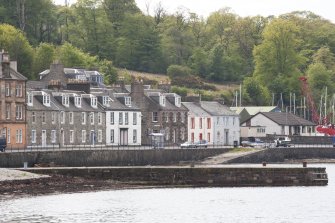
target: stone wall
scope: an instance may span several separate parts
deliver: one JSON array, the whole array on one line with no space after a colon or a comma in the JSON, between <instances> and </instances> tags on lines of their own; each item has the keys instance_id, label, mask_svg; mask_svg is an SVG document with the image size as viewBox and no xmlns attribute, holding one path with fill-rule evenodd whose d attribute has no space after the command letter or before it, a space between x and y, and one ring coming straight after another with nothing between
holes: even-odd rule
<instances>
[{"instance_id":1,"label":"stone wall","mask_svg":"<svg viewBox=\"0 0 335 223\"><path fill-rule=\"evenodd\" d=\"M330 147L326 148L307 148L287 147L282 148L272 148L255 153L245 156L234 159L228 161L228 163L260 163L264 162L271 163L279 163L284 162L288 160L293 160L316 159L335 159L335 148Z\"/></svg>"},{"instance_id":2,"label":"stone wall","mask_svg":"<svg viewBox=\"0 0 335 223\"><path fill-rule=\"evenodd\" d=\"M197 161L229 151L229 149L165 149L155 150L152 149L148 150L100 150L96 151L92 150L55 151L47 151L4 153L0 153L0 168L11 167L22 167L24 162L28 162L28 166L33 166L36 164L49 164L51 163L56 166L67 166L71 167L90 166L134 166L157 165L164 165L175 164L184 161Z\"/></svg>"},{"instance_id":3,"label":"stone wall","mask_svg":"<svg viewBox=\"0 0 335 223\"><path fill-rule=\"evenodd\" d=\"M308 186L327 185L328 181L327 175L324 168L270 168L266 167L252 168L243 168L239 167L235 168L209 167L154 167L124 167L68 168L30 168L25 171L42 174L57 174L87 178L96 178L104 180L110 180L124 182L129 184L144 185L162 185L185 186L214 186L218 187L231 186Z\"/></svg>"}]
</instances>

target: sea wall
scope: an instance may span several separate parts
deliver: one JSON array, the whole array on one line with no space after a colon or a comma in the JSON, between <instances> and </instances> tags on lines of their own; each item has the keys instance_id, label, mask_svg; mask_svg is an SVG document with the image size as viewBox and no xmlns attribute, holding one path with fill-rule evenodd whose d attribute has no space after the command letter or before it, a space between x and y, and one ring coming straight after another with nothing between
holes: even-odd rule
<instances>
[{"instance_id":1,"label":"sea wall","mask_svg":"<svg viewBox=\"0 0 335 223\"><path fill-rule=\"evenodd\" d=\"M244 168L240 167L184 167L176 167L171 166L167 167L151 167L121 167L67 168L28 168L23 170L35 173L44 174L55 174L87 178L92 178L117 181L124 182L129 184L144 185L158 185L162 186L166 185L179 186L211 186L215 187L234 186L310 186L327 185L328 181L325 168L298 168L252 167L248 167Z\"/></svg>"},{"instance_id":2,"label":"sea wall","mask_svg":"<svg viewBox=\"0 0 335 223\"><path fill-rule=\"evenodd\" d=\"M244 156L229 160L227 163L260 163L264 162L271 163L281 163L290 160L318 159L335 159L335 148L331 147L308 148L288 147L281 147L279 148L270 148L259 152Z\"/></svg>"},{"instance_id":3,"label":"sea wall","mask_svg":"<svg viewBox=\"0 0 335 223\"><path fill-rule=\"evenodd\" d=\"M35 165L46 165L75 167L86 166L134 166L157 165L166 165L175 164L181 162L188 162L201 160L205 158L217 155L229 151L229 149L163 149L155 150L152 149L148 150L83 150L61 151L44 151L0 153L0 168L13 168L22 167L26 161L28 167L31 167Z\"/></svg>"}]
</instances>

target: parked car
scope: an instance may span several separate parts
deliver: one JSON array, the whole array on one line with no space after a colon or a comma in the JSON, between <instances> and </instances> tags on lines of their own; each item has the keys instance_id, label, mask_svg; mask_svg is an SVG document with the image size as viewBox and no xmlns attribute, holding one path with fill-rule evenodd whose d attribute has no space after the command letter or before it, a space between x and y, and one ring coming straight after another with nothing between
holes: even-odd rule
<instances>
[{"instance_id":1,"label":"parked car","mask_svg":"<svg viewBox=\"0 0 335 223\"><path fill-rule=\"evenodd\" d=\"M185 142L181 144L180 147L183 148L195 148L195 144L191 142Z\"/></svg>"},{"instance_id":2,"label":"parked car","mask_svg":"<svg viewBox=\"0 0 335 223\"><path fill-rule=\"evenodd\" d=\"M279 137L273 142L275 142L275 146L277 147L281 146L286 147L290 147L291 145L290 146L291 142L291 139L288 137Z\"/></svg>"},{"instance_id":3,"label":"parked car","mask_svg":"<svg viewBox=\"0 0 335 223\"><path fill-rule=\"evenodd\" d=\"M266 145L261 139L253 137L248 137L248 140L245 140L241 142L241 145L244 147L266 147Z\"/></svg>"},{"instance_id":4,"label":"parked car","mask_svg":"<svg viewBox=\"0 0 335 223\"><path fill-rule=\"evenodd\" d=\"M5 152L6 146L7 146L6 139L5 137L0 137L0 150L1 152Z\"/></svg>"},{"instance_id":5,"label":"parked car","mask_svg":"<svg viewBox=\"0 0 335 223\"><path fill-rule=\"evenodd\" d=\"M195 143L195 148L201 148L202 147L207 148L208 144L209 143L205 140L201 140Z\"/></svg>"}]
</instances>

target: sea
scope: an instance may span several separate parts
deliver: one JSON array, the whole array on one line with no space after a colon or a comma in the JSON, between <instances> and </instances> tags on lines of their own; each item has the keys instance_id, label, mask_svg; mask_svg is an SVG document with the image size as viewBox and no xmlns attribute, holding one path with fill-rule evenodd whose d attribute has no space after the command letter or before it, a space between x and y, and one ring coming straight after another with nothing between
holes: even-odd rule
<instances>
[{"instance_id":1,"label":"sea","mask_svg":"<svg viewBox=\"0 0 335 223\"><path fill-rule=\"evenodd\" d=\"M10 222L43 223L47 222L56 223L64 222L69 223L76 222L80 223L103 222L128 223L237 223L313 223L335 223L335 164L314 164L307 166L325 167L328 174L329 182L328 186L312 186L304 187L300 186L282 187L235 187L213 188L169 188L135 189L114 190L84 193L76 193L14 198L6 200L0 200L0 222Z\"/></svg>"}]
</instances>

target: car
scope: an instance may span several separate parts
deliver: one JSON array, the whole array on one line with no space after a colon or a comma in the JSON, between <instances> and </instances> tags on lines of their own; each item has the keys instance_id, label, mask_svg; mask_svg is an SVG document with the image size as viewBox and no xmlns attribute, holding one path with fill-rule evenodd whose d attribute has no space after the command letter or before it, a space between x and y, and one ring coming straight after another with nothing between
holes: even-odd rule
<instances>
[{"instance_id":1,"label":"car","mask_svg":"<svg viewBox=\"0 0 335 223\"><path fill-rule=\"evenodd\" d=\"M180 147L183 148L194 148L195 146L195 144L191 142L185 142L181 144Z\"/></svg>"},{"instance_id":2,"label":"car","mask_svg":"<svg viewBox=\"0 0 335 223\"><path fill-rule=\"evenodd\" d=\"M5 137L0 137L0 150L1 152L5 152L6 146L7 146L6 139Z\"/></svg>"},{"instance_id":3,"label":"car","mask_svg":"<svg viewBox=\"0 0 335 223\"><path fill-rule=\"evenodd\" d=\"M274 140L276 148L277 147L281 146L286 147L290 147L291 145L290 146L291 142L291 139L288 137L279 137L275 140Z\"/></svg>"},{"instance_id":4,"label":"car","mask_svg":"<svg viewBox=\"0 0 335 223\"><path fill-rule=\"evenodd\" d=\"M253 147L257 148L262 147L266 147L266 145L261 139L253 137L248 137L248 140L245 140L241 142L241 145L244 147Z\"/></svg>"},{"instance_id":5,"label":"car","mask_svg":"<svg viewBox=\"0 0 335 223\"><path fill-rule=\"evenodd\" d=\"M195 146L195 148L201 148L202 147L207 148L208 144L209 143L205 140L201 140L199 141L194 144Z\"/></svg>"}]
</instances>

